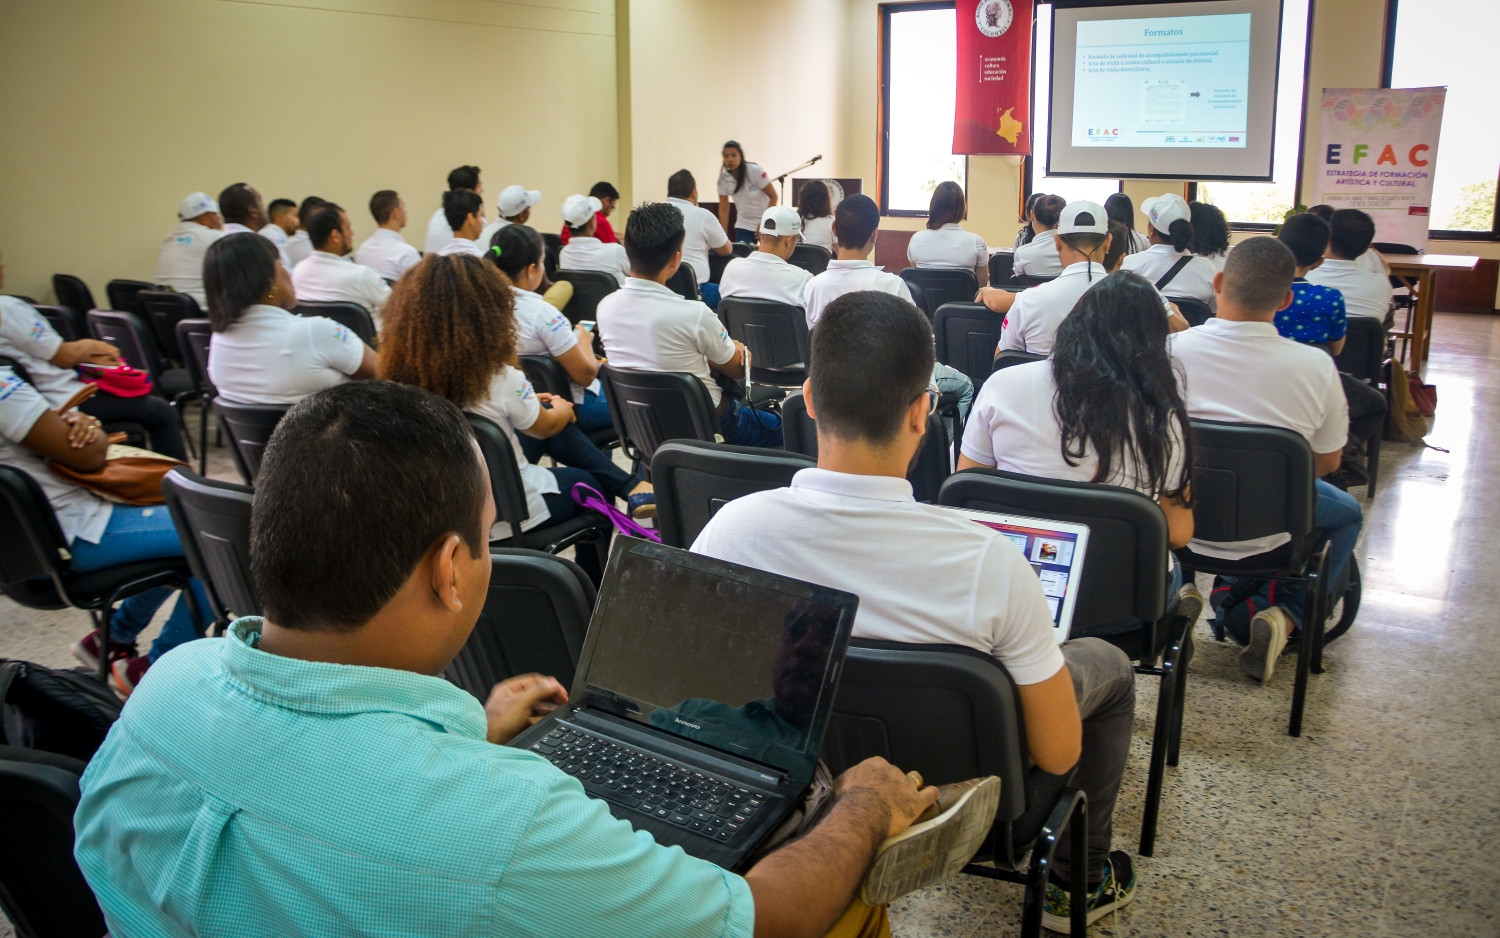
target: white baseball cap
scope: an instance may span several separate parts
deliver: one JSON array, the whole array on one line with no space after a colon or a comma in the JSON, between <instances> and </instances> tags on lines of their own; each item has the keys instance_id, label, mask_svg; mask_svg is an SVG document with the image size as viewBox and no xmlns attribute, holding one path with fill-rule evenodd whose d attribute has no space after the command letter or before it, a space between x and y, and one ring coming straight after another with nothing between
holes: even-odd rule
<instances>
[{"instance_id":1,"label":"white baseball cap","mask_svg":"<svg viewBox=\"0 0 1500 938\"><path fill-rule=\"evenodd\" d=\"M775 205L767 208L764 212L758 229L760 233L776 236L785 236L801 234L802 230L802 219L796 210L784 205Z\"/></svg>"},{"instance_id":2,"label":"white baseball cap","mask_svg":"<svg viewBox=\"0 0 1500 938\"><path fill-rule=\"evenodd\" d=\"M180 201L178 213L179 219L184 220L194 219L207 212L220 213L219 203L202 191L189 194Z\"/></svg>"},{"instance_id":3,"label":"white baseball cap","mask_svg":"<svg viewBox=\"0 0 1500 938\"><path fill-rule=\"evenodd\" d=\"M1061 214L1057 232L1061 235L1075 233L1087 233L1104 235L1108 233L1108 217L1103 207L1097 203L1085 199L1067 203Z\"/></svg>"},{"instance_id":4,"label":"white baseball cap","mask_svg":"<svg viewBox=\"0 0 1500 938\"><path fill-rule=\"evenodd\" d=\"M571 227L580 227L585 225L594 215L602 209L602 202L596 197L579 194L570 195L563 203L561 210L564 221Z\"/></svg>"},{"instance_id":5,"label":"white baseball cap","mask_svg":"<svg viewBox=\"0 0 1500 938\"><path fill-rule=\"evenodd\" d=\"M1181 196L1171 193L1165 194L1144 200L1142 210L1156 230L1164 234L1168 234L1172 223L1178 220L1191 221L1191 213L1187 204Z\"/></svg>"},{"instance_id":6,"label":"white baseball cap","mask_svg":"<svg viewBox=\"0 0 1500 938\"><path fill-rule=\"evenodd\" d=\"M512 218L537 205L542 199L542 193L537 190L528 190L518 185L511 185L502 190L497 199L497 207L502 217L507 218Z\"/></svg>"}]
</instances>

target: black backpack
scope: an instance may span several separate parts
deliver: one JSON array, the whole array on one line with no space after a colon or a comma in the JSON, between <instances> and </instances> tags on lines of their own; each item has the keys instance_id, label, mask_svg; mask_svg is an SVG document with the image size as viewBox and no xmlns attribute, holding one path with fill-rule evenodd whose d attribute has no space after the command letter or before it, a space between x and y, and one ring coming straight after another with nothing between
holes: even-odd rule
<instances>
[{"instance_id":1,"label":"black backpack","mask_svg":"<svg viewBox=\"0 0 1500 938\"><path fill-rule=\"evenodd\" d=\"M110 728L120 715L122 703L112 690L90 670L79 668L59 670L24 661L0 659L0 743L14 747L44 751L68 756L87 762L103 742Z\"/></svg>"}]
</instances>

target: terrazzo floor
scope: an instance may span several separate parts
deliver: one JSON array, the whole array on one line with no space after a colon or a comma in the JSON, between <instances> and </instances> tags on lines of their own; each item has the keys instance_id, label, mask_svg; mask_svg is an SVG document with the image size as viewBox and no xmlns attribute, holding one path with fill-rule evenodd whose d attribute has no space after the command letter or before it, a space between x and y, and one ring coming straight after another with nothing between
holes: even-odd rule
<instances>
[{"instance_id":1,"label":"terrazzo floor","mask_svg":"<svg viewBox=\"0 0 1500 938\"><path fill-rule=\"evenodd\" d=\"M1298 740L1284 735L1293 678L1291 657L1265 687L1239 674L1235 647L1215 643L1205 621L1199 624L1189 680L1180 767L1167 769L1155 858L1137 857L1138 901L1093 927L1094 936L1500 936L1500 894L1485 877L1493 865L1484 849L1500 842L1500 578L1492 548L1500 539L1500 480L1483 468L1500 460L1500 349L1500 317L1439 314L1427 377L1440 391L1439 415L1427 442L1451 452L1387 443L1383 450L1377 496L1363 505L1367 522L1357 550L1366 586L1356 625L1325 651L1326 673L1311 679L1304 733ZM1019 932L1021 887L963 876L900 900L891 909L895 938L998 938ZM0 596L0 656L71 667L68 644L90 627L84 613L29 611ZM1156 698L1156 678L1139 682L1136 735L1115 821L1115 848L1136 852ZM210 450L210 476L239 481L223 448ZM13 934L0 917L0 938Z\"/></svg>"}]
</instances>

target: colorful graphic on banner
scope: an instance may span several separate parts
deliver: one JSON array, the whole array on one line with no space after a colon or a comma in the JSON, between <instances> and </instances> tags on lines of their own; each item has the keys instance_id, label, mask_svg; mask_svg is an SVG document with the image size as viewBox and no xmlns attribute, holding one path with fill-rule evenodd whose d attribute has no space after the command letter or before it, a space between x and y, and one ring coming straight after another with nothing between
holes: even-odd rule
<instances>
[{"instance_id":1,"label":"colorful graphic on banner","mask_svg":"<svg viewBox=\"0 0 1500 938\"><path fill-rule=\"evenodd\" d=\"M1033 0L957 0L955 12L957 40L955 108L953 154L1027 154L1031 152L1030 104L1031 52L1033 21Z\"/></svg>"},{"instance_id":2,"label":"colorful graphic on banner","mask_svg":"<svg viewBox=\"0 0 1500 938\"><path fill-rule=\"evenodd\" d=\"M1318 149L1319 167L1310 204L1326 203L1337 209L1355 208L1369 213L1376 223L1376 240L1406 244L1423 251L1427 247L1430 204L1446 90L1445 86L1409 89L1323 89Z\"/></svg>"}]
</instances>

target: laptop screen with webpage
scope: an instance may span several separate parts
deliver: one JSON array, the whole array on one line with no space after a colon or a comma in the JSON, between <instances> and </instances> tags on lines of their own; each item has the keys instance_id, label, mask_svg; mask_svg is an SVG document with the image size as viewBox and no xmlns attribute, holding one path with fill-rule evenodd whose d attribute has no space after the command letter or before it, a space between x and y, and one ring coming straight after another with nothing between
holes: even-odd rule
<instances>
[{"instance_id":1,"label":"laptop screen with webpage","mask_svg":"<svg viewBox=\"0 0 1500 938\"><path fill-rule=\"evenodd\" d=\"M969 509L949 508L957 513L975 522L997 531L1019 549L1040 580L1053 621L1056 640L1060 643L1068 638L1079 588L1079 579L1087 547L1089 530L1086 525L994 513Z\"/></svg>"}]
</instances>

